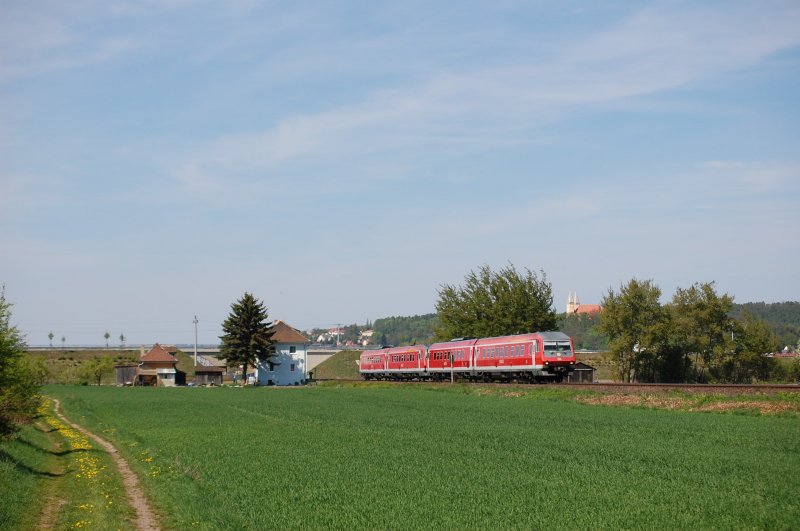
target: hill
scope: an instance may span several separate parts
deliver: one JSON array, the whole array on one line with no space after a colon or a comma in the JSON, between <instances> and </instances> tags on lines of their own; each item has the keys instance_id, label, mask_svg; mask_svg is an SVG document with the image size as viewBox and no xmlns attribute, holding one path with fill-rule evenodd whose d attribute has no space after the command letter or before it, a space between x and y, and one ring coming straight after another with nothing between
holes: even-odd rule
<instances>
[{"instance_id":1,"label":"hill","mask_svg":"<svg viewBox=\"0 0 800 531\"><path fill-rule=\"evenodd\" d=\"M781 344L792 347L797 347L800 340L800 302L791 301L776 303L754 302L733 305L732 317L741 318L745 313L749 313L754 317L767 323L779 338Z\"/></svg>"},{"instance_id":2,"label":"hill","mask_svg":"<svg viewBox=\"0 0 800 531\"><path fill-rule=\"evenodd\" d=\"M345 350L335 354L312 370L315 379L355 379L360 378L357 362L362 351L350 350Z\"/></svg>"}]
</instances>

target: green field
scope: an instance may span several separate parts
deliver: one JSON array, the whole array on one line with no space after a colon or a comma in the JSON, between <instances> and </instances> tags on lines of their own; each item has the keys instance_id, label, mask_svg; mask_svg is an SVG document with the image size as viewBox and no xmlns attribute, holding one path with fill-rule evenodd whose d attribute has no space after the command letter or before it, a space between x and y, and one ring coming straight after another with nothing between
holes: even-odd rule
<instances>
[{"instance_id":1,"label":"green field","mask_svg":"<svg viewBox=\"0 0 800 531\"><path fill-rule=\"evenodd\" d=\"M49 387L47 393L61 398L65 414L112 439L139 473L166 527L173 528L439 528L795 528L800 520L800 418L794 413L775 416L735 413L706 413L586 405L561 392L544 388L505 387L501 393L472 386L420 386L360 385L295 388L145 388Z\"/></svg>"}]
</instances>

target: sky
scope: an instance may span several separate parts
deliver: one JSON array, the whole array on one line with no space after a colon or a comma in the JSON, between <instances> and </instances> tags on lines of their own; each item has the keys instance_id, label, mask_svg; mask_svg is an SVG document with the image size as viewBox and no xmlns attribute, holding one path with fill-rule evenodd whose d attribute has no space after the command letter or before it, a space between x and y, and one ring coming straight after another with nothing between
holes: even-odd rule
<instances>
[{"instance_id":1,"label":"sky","mask_svg":"<svg viewBox=\"0 0 800 531\"><path fill-rule=\"evenodd\" d=\"M30 345L48 345L48 331L66 345L102 344L104 331L131 344L193 343L195 315L200 343L215 343L231 304L248 291L264 302L270 315L301 330L433 312L441 285L456 285L481 265L532 270L552 284L555 308L564 311L570 290L591 304L633 278L654 280L667 302L677 288L710 281L738 302L800 300L800 4L795 1L602 1L322 2L192 1L5 1L0 4L0 278L16 324Z\"/></svg>"}]
</instances>

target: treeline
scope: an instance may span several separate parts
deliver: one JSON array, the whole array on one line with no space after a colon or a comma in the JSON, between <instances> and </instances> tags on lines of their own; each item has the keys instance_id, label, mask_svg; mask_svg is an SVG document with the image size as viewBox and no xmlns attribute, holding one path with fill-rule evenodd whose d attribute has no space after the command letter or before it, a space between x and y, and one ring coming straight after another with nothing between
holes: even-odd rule
<instances>
[{"instance_id":1,"label":"treeline","mask_svg":"<svg viewBox=\"0 0 800 531\"><path fill-rule=\"evenodd\" d=\"M342 332L339 339L341 344L358 342L361 332L370 329L375 330L368 346L393 345L403 345L415 343L429 343L433 341L438 323L438 316L434 313L404 317L398 316L379 319L372 323L368 322L364 325L353 324L342 327ZM800 302L764 303L765 302L732 304L729 317L741 322L746 314L764 323L775 333L777 340L776 348L783 347L797 348L800 337ZM570 315L559 313L556 328L571 336L577 350L607 351L609 347L609 340L600 327L600 315L594 314ZM312 332L314 340L327 330L317 329ZM330 342L335 342L335 338L331 338Z\"/></svg>"},{"instance_id":2,"label":"treeline","mask_svg":"<svg viewBox=\"0 0 800 531\"><path fill-rule=\"evenodd\" d=\"M782 302L776 303L752 302L741 304L734 304L732 309L731 316L737 319L742 319L745 314L750 314L755 318L767 323L776 335L781 345L800 348L800 302Z\"/></svg>"},{"instance_id":3,"label":"treeline","mask_svg":"<svg viewBox=\"0 0 800 531\"><path fill-rule=\"evenodd\" d=\"M729 316L738 321L742 321L747 314L759 321L763 321L776 336L778 347L800 348L800 302L786 302L774 303L757 302L753 303L732 304ZM600 328L600 316L596 314L585 314L575 315L559 314L558 329L572 336L576 349L587 350L598 350L602 351L608 349L608 339Z\"/></svg>"},{"instance_id":4,"label":"treeline","mask_svg":"<svg viewBox=\"0 0 800 531\"><path fill-rule=\"evenodd\" d=\"M616 291L611 289L603 299L599 329L609 340L609 351L618 373L618 378L623 381L654 382L692 382L749 383L756 381L794 379L800 376L800 366L796 363L788 368L765 354L774 352L780 345L777 337L766 323L745 310L739 319L733 317L733 298L727 294L717 294L714 283L697 283L687 288L678 288L668 303L661 304L661 289L650 280L632 279Z\"/></svg>"},{"instance_id":5,"label":"treeline","mask_svg":"<svg viewBox=\"0 0 800 531\"><path fill-rule=\"evenodd\" d=\"M586 314L570 315L563 313L558 316L558 329L572 337L575 349L581 350L604 351L608 349L608 339L599 326L600 322L600 318L599 314Z\"/></svg>"},{"instance_id":6,"label":"treeline","mask_svg":"<svg viewBox=\"0 0 800 531\"><path fill-rule=\"evenodd\" d=\"M421 315L417 315L410 317L392 317L377 319L373 325L372 343L378 346L385 345L392 345L396 346L429 343L433 341L435 327L439 324L437 314L432 313Z\"/></svg>"}]
</instances>

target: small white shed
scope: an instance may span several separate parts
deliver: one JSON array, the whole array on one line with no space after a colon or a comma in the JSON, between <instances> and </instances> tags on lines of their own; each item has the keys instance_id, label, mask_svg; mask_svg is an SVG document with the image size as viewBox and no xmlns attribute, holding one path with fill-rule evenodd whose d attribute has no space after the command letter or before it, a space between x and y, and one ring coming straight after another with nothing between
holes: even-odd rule
<instances>
[{"instance_id":1,"label":"small white shed","mask_svg":"<svg viewBox=\"0 0 800 531\"><path fill-rule=\"evenodd\" d=\"M311 342L297 330L280 320L276 320L273 326L273 334L272 338L276 354L267 361L258 360L256 366L256 380L259 385L303 385L307 380L307 350Z\"/></svg>"}]
</instances>

